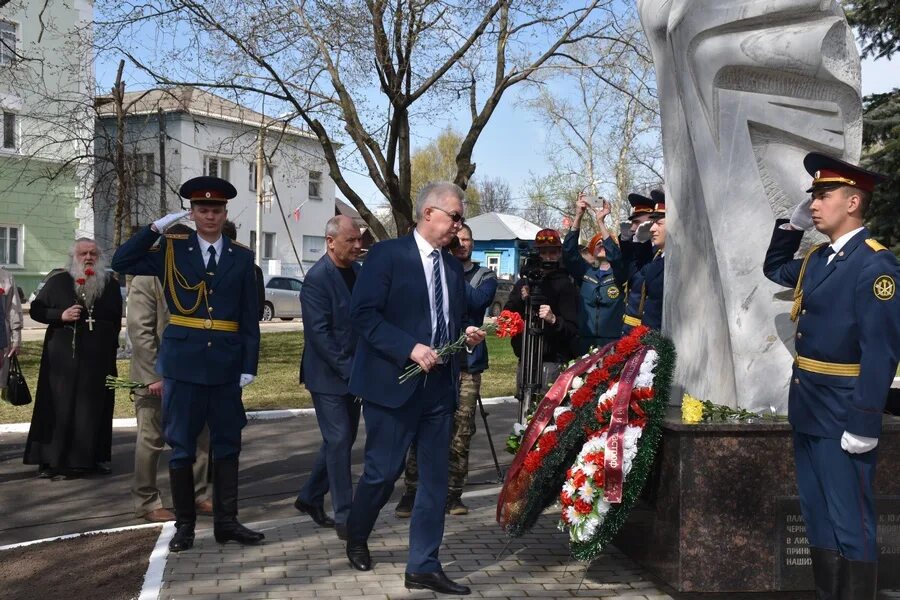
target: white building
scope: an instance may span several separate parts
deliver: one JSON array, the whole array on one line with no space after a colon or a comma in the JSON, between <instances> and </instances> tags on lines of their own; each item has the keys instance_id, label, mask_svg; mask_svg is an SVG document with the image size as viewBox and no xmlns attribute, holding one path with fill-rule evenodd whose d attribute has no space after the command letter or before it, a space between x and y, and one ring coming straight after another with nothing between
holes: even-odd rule
<instances>
[{"instance_id":1,"label":"white building","mask_svg":"<svg viewBox=\"0 0 900 600\"><path fill-rule=\"evenodd\" d=\"M265 128L264 149L273 178L265 177L262 208L261 266L266 273L301 274L325 253L324 230L326 221L335 215L335 185L327 174L328 168L323 150L313 134L272 119L215 94L189 86L125 93L124 144L127 175L122 240L129 236L128 226L146 225L164 213L178 210L183 203L177 192L183 181L201 175L219 176L233 183L239 195L228 203L228 215L238 228L238 241L256 250L257 208L256 161L261 129ZM98 97L96 189L94 201L97 238L106 249L115 246L115 212L118 184L113 160L117 121L112 97ZM165 154L165 168L160 170L160 155Z\"/></svg>"},{"instance_id":2,"label":"white building","mask_svg":"<svg viewBox=\"0 0 900 600\"><path fill-rule=\"evenodd\" d=\"M93 1L89 0L44 3L30 0L14 0L0 6L0 199L0 265L11 271L27 294L51 268L64 266L67 253L75 237L93 235L93 224L87 190L91 187L90 141L93 137L94 121L92 106L94 88L92 42Z\"/></svg>"}]
</instances>

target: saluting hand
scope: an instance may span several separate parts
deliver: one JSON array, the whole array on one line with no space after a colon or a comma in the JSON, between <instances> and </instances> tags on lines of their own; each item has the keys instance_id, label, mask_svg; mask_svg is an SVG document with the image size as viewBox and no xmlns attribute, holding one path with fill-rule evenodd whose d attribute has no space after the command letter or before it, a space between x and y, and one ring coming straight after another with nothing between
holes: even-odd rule
<instances>
[{"instance_id":1,"label":"saluting hand","mask_svg":"<svg viewBox=\"0 0 900 600\"><path fill-rule=\"evenodd\" d=\"M75 322L79 320L82 309L82 306L78 304L75 304L64 310L61 316L61 320L64 322L69 323Z\"/></svg>"},{"instance_id":2,"label":"saluting hand","mask_svg":"<svg viewBox=\"0 0 900 600\"><path fill-rule=\"evenodd\" d=\"M157 233L162 233L171 225L184 217L190 214L191 210L185 210L175 213L168 214L153 222L152 227Z\"/></svg>"},{"instance_id":3,"label":"saluting hand","mask_svg":"<svg viewBox=\"0 0 900 600\"><path fill-rule=\"evenodd\" d=\"M410 359L421 367L424 372L429 372L435 365L437 363L438 357L437 353L430 347L420 343L417 343L410 354Z\"/></svg>"}]
</instances>

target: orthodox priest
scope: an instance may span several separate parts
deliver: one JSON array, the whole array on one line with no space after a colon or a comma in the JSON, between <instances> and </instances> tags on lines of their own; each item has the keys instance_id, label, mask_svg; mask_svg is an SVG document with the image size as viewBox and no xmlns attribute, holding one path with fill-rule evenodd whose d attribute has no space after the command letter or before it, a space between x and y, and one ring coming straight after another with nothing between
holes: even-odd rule
<instances>
[{"instance_id":1,"label":"orthodox priest","mask_svg":"<svg viewBox=\"0 0 900 600\"><path fill-rule=\"evenodd\" d=\"M80 237L73 246L66 271L50 277L30 306L30 314L33 319L48 325L43 346L34 410L24 456L25 464L39 465L39 475L49 478L60 472L67 474L96 472L108 474L110 470L112 425L114 393L105 387L105 377L116 373L116 356L122 316L122 301L118 283L106 269L106 262L95 241Z\"/></svg>"}]
</instances>

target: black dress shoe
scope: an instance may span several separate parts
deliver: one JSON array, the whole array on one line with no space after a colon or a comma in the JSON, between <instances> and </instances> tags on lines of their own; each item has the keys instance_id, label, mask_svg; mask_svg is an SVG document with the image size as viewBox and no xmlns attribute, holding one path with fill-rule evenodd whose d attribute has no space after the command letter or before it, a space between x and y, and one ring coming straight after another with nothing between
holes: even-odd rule
<instances>
[{"instance_id":1,"label":"black dress shoe","mask_svg":"<svg viewBox=\"0 0 900 600\"><path fill-rule=\"evenodd\" d=\"M346 541L348 540L348 534L347 525L342 523L335 523L334 527L338 538L341 540Z\"/></svg>"},{"instance_id":2,"label":"black dress shoe","mask_svg":"<svg viewBox=\"0 0 900 600\"><path fill-rule=\"evenodd\" d=\"M436 572L422 573L405 573L405 587L408 589L428 589L442 594L463 595L468 595L472 592L469 587L458 584L451 580L441 571Z\"/></svg>"},{"instance_id":3,"label":"black dress shoe","mask_svg":"<svg viewBox=\"0 0 900 600\"><path fill-rule=\"evenodd\" d=\"M329 528L334 526L334 520L327 515L322 506L314 506L301 501L298 497L293 506L299 511L308 514L319 526Z\"/></svg>"},{"instance_id":4,"label":"black dress shoe","mask_svg":"<svg viewBox=\"0 0 900 600\"><path fill-rule=\"evenodd\" d=\"M348 558L353 568L360 571L369 571L372 567L370 553L366 542L348 542L346 552Z\"/></svg>"},{"instance_id":5,"label":"black dress shoe","mask_svg":"<svg viewBox=\"0 0 900 600\"><path fill-rule=\"evenodd\" d=\"M223 544L229 541L235 541L244 545L254 545L259 543L265 539L264 533L253 531L236 521L227 522L214 523L214 538L218 543Z\"/></svg>"},{"instance_id":6,"label":"black dress shoe","mask_svg":"<svg viewBox=\"0 0 900 600\"><path fill-rule=\"evenodd\" d=\"M188 550L193 546L195 534L194 530L196 526L192 523L184 523L186 524L176 525L176 531L169 543L169 547L170 551L175 553Z\"/></svg>"}]
</instances>

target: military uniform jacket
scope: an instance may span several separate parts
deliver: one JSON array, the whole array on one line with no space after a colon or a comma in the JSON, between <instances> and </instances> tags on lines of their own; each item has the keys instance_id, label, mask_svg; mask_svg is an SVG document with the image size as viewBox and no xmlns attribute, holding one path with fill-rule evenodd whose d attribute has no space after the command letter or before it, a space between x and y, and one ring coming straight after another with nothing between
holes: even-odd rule
<instances>
[{"instance_id":1,"label":"military uniform jacket","mask_svg":"<svg viewBox=\"0 0 900 600\"><path fill-rule=\"evenodd\" d=\"M156 371L163 377L203 385L219 385L238 382L242 373L256 375L260 338L258 318L258 304L252 251L224 237L222 249L214 275L208 276L196 234L161 237L148 226L137 232L116 251L111 266L116 272L138 275L154 275L161 279L169 312L174 316L192 317L202 322L208 320L223 323L237 323L237 331L197 328L170 323L163 333ZM173 281L166 268L166 244L171 244L174 255L174 265L186 281ZM193 286L206 280L207 296L198 303L198 292L185 290L181 283ZM172 299L173 289L179 301ZM153 245L159 239L160 245Z\"/></svg>"},{"instance_id":2,"label":"military uniform jacket","mask_svg":"<svg viewBox=\"0 0 900 600\"><path fill-rule=\"evenodd\" d=\"M829 245L822 245L810 254L804 270L802 259L794 259L804 232L780 229L781 220L776 225L764 264L765 275L775 283L793 288L802 277L796 304L796 329L795 347L798 358L794 364L789 395L789 419L796 431L820 437L840 438L844 431L866 437L879 437L886 397L897 368L900 351L900 303L896 295L896 283L900 275L896 257L870 238L866 228L854 235L828 264Z\"/></svg>"},{"instance_id":3,"label":"military uniform jacket","mask_svg":"<svg viewBox=\"0 0 900 600\"><path fill-rule=\"evenodd\" d=\"M656 330L661 330L664 283L664 256L660 254L641 266L638 256L632 254L628 261L620 249L610 237L603 241L607 254L607 258L611 264L617 281L627 281L627 294L625 316L640 320L641 324Z\"/></svg>"},{"instance_id":4,"label":"military uniform jacket","mask_svg":"<svg viewBox=\"0 0 900 600\"><path fill-rule=\"evenodd\" d=\"M620 287L611 269L601 270L585 262L580 253L578 246L579 230L571 230L566 236L563 243L563 258L565 266L579 288L581 300L581 309L579 313L579 328L581 335L596 338L617 338L621 336L624 305Z\"/></svg>"}]
</instances>

